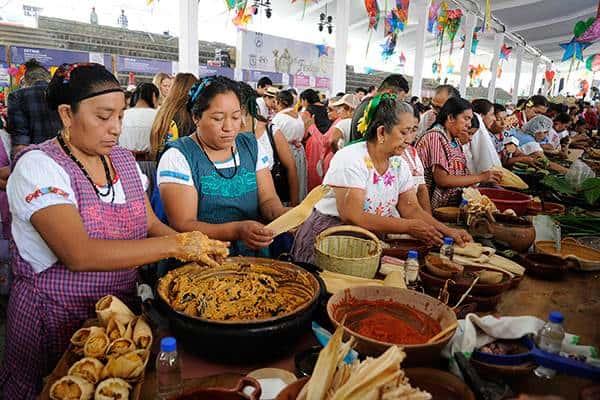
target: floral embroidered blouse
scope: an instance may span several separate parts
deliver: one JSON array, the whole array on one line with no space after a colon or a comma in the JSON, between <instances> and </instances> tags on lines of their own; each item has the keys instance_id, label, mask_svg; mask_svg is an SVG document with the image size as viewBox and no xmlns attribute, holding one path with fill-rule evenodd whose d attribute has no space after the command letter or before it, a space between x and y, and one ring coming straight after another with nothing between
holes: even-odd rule
<instances>
[{"instance_id":1,"label":"floral embroidered blouse","mask_svg":"<svg viewBox=\"0 0 600 400\"><path fill-rule=\"evenodd\" d=\"M414 189L411 172L405 160L400 157L394 157L390 159L388 170L382 175L377 172L368 153L366 142L360 142L345 147L334 155L323 183L333 187L357 188L365 191L365 200L363 206L364 211L377 215L391 217L399 217L397 206L399 195ZM323 214L333 216L339 216L335 195L331 193L316 204L316 210Z\"/></svg>"}]
</instances>

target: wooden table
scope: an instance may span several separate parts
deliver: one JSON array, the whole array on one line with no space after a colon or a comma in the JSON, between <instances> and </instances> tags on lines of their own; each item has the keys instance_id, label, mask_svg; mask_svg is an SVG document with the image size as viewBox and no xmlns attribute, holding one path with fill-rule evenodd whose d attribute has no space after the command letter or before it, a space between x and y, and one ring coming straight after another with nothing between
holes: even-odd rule
<instances>
[{"instance_id":1,"label":"wooden table","mask_svg":"<svg viewBox=\"0 0 600 400\"><path fill-rule=\"evenodd\" d=\"M569 272L565 281L556 282L544 281L526 276L518 288L505 293L494 315L499 316L509 316L532 315L545 320L549 312L553 310L561 311L565 317L565 326L567 331L579 335L582 343L600 347L600 273L587 273ZM238 374L244 374L262 367L276 367L294 371L293 355L317 343L308 332L305 337L291 349L289 357L265 365L235 366L209 362L184 352L182 357L183 363L183 373L186 387L208 384L206 380L202 378L227 372L231 373L224 381L228 383L237 381ZM511 386L515 391L533 394L559 394L568 399L577 399L578 390L593 383L591 381L560 375L549 381L541 380L533 375L510 381ZM148 370L144 384L143 399L153 399L155 391L155 371ZM209 384L215 380L208 380Z\"/></svg>"}]
</instances>

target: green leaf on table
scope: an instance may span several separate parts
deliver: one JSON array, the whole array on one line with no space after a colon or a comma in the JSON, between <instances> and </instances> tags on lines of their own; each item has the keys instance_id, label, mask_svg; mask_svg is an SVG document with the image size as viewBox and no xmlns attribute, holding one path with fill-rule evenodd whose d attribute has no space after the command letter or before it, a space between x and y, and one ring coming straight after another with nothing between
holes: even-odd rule
<instances>
[{"instance_id":1,"label":"green leaf on table","mask_svg":"<svg viewBox=\"0 0 600 400\"><path fill-rule=\"evenodd\" d=\"M546 186L555 191L562 194L575 195L577 194L576 190L569 184L563 176L548 175L543 178L541 182Z\"/></svg>"}]
</instances>

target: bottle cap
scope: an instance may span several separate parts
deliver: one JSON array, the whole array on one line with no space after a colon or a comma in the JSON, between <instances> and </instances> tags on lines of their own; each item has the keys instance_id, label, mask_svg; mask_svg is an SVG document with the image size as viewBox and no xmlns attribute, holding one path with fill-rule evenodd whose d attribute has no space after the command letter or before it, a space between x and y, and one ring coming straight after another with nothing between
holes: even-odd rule
<instances>
[{"instance_id":1,"label":"bottle cap","mask_svg":"<svg viewBox=\"0 0 600 400\"><path fill-rule=\"evenodd\" d=\"M161 351L164 352L171 352L176 351L176 339L173 337L166 337L161 340Z\"/></svg>"},{"instance_id":2,"label":"bottle cap","mask_svg":"<svg viewBox=\"0 0 600 400\"><path fill-rule=\"evenodd\" d=\"M445 237L444 240L444 245L453 245L454 243L454 242L453 238L449 237Z\"/></svg>"},{"instance_id":3,"label":"bottle cap","mask_svg":"<svg viewBox=\"0 0 600 400\"><path fill-rule=\"evenodd\" d=\"M561 323L564 321L564 317L561 312L557 311L551 311L549 315L549 320L554 323Z\"/></svg>"},{"instance_id":4,"label":"bottle cap","mask_svg":"<svg viewBox=\"0 0 600 400\"><path fill-rule=\"evenodd\" d=\"M419 255L418 251L414 250L410 250L408 253L408 257L406 258L413 259L418 259Z\"/></svg>"}]
</instances>

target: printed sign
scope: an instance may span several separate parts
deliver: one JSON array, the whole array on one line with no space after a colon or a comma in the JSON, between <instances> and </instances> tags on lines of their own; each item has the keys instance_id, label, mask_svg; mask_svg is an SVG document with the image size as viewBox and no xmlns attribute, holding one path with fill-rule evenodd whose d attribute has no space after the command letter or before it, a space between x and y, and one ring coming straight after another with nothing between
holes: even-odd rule
<instances>
[{"instance_id":1,"label":"printed sign","mask_svg":"<svg viewBox=\"0 0 600 400\"><path fill-rule=\"evenodd\" d=\"M199 78L216 75L224 76L231 79L234 79L234 70L230 68L224 67L218 67L202 66L202 64L199 68Z\"/></svg>"},{"instance_id":2,"label":"printed sign","mask_svg":"<svg viewBox=\"0 0 600 400\"><path fill-rule=\"evenodd\" d=\"M294 86L297 87L309 87L310 85L310 78L309 76L301 75L295 75L294 78Z\"/></svg>"},{"instance_id":3,"label":"printed sign","mask_svg":"<svg viewBox=\"0 0 600 400\"><path fill-rule=\"evenodd\" d=\"M96 62L102 64L110 70L112 69L112 65L111 56L107 54L64 50L29 47L17 46L10 46L11 64L22 64L31 59L35 59L47 68L54 66L59 66L63 64L69 64L81 62Z\"/></svg>"},{"instance_id":4,"label":"printed sign","mask_svg":"<svg viewBox=\"0 0 600 400\"><path fill-rule=\"evenodd\" d=\"M160 72L164 72L169 74L173 74L172 61L123 56L118 56L117 61L117 72L132 72L147 75L153 75Z\"/></svg>"},{"instance_id":5,"label":"printed sign","mask_svg":"<svg viewBox=\"0 0 600 400\"><path fill-rule=\"evenodd\" d=\"M301 75L319 77L333 77L334 55L334 49L326 46L304 42L248 31L243 31L241 69L256 71L263 71L295 75Z\"/></svg>"},{"instance_id":6,"label":"printed sign","mask_svg":"<svg viewBox=\"0 0 600 400\"><path fill-rule=\"evenodd\" d=\"M329 78L317 77L315 79L315 86L316 88L327 89L330 87L331 83L330 79Z\"/></svg>"}]
</instances>

